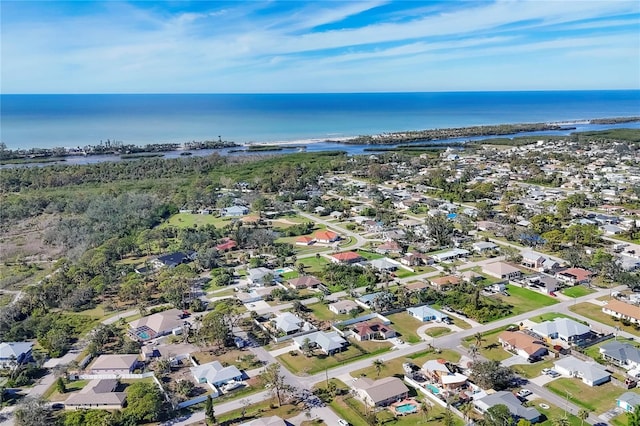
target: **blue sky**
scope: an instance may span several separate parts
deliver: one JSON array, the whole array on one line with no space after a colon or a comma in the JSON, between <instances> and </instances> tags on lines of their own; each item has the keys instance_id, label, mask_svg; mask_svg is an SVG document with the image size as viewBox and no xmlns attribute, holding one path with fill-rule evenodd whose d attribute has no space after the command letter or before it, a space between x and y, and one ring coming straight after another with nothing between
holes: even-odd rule
<instances>
[{"instance_id":1,"label":"blue sky","mask_svg":"<svg viewBox=\"0 0 640 426\"><path fill-rule=\"evenodd\" d=\"M212 93L341 92L498 90L640 89L640 1L597 1L416 1L396 2L374 1L273 1L193 2L50 1L1 1L1 93Z\"/></svg>"}]
</instances>

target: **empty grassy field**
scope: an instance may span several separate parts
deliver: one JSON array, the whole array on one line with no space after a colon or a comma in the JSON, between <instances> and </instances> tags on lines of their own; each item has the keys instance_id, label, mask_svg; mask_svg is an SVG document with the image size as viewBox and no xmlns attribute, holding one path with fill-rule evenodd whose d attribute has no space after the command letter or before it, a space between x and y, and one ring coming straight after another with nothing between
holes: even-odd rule
<instances>
[{"instance_id":1,"label":"empty grassy field","mask_svg":"<svg viewBox=\"0 0 640 426\"><path fill-rule=\"evenodd\" d=\"M401 312L386 316L392 321L392 327L401 335L401 339L408 343L419 343L421 340L416 331L423 323L422 323L410 315L406 312Z\"/></svg>"},{"instance_id":2,"label":"empty grassy field","mask_svg":"<svg viewBox=\"0 0 640 426\"><path fill-rule=\"evenodd\" d=\"M529 318L529 320L534 322L539 323L546 321L550 321L556 318L567 318L580 323L587 324L583 321L577 319L568 315L560 313L550 312L551 313L546 313L541 315L537 315L533 317Z\"/></svg>"},{"instance_id":3,"label":"empty grassy field","mask_svg":"<svg viewBox=\"0 0 640 426\"><path fill-rule=\"evenodd\" d=\"M583 383L580 379L572 378L561 378L543 386L563 398L567 398L577 406L590 410L597 414L600 414L614 407L616 398L628 390L616 386L610 382L599 386L591 387ZM640 394L640 389L637 388L630 390Z\"/></svg>"},{"instance_id":4,"label":"empty grassy field","mask_svg":"<svg viewBox=\"0 0 640 426\"><path fill-rule=\"evenodd\" d=\"M550 306L558 303L558 301L553 298L534 291L528 290L528 289L512 285L507 285L507 291L510 296L501 296L502 299L513 306L513 315L517 315L535 310L546 306Z\"/></svg>"},{"instance_id":5,"label":"empty grassy field","mask_svg":"<svg viewBox=\"0 0 640 426\"><path fill-rule=\"evenodd\" d=\"M322 271L326 265L331 263L325 258L321 256L317 257L313 256L315 257L310 257L302 259L298 262L305 264L305 273L316 273Z\"/></svg>"},{"instance_id":6,"label":"empty grassy field","mask_svg":"<svg viewBox=\"0 0 640 426\"><path fill-rule=\"evenodd\" d=\"M479 348L479 354L488 359L502 361L512 356L512 354L502 348L501 344L498 341L498 337L500 333L508 328L508 326L504 326L487 332L482 334L482 341ZM475 345L476 343L474 335L466 338L462 341L462 345L468 348L473 344Z\"/></svg>"},{"instance_id":7,"label":"empty grassy field","mask_svg":"<svg viewBox=\"0 0 640 426\"><path fill-rule=\"evenodd\" d=\"M580 285L572 287L570 287L563 289L562 292L565 295L574 298L576 298L588 295L594 293L595 291L584 286Z\"/></svg>"}]
</instances>

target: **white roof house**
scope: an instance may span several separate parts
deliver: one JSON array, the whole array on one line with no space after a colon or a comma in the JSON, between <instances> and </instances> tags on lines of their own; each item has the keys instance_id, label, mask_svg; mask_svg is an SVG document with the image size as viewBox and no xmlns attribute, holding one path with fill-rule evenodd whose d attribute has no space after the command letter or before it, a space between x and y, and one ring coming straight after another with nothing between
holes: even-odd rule
<instances>
[{"instance_id":1,"label":"white roof house","mask_svg":"<svg viewBox=\"0 0 640 426\"><path fill-rule=\"evenodd\" d=\"M240 370L235 366L223 367L219 361L212 361L212 362L200 365L199 366L190 368L190 370L196 380L200 383L206 383L215 390L215 386L221 386L232 381L242 381L243 376Z\"/></svg>"},{"instance_id":2,"label":"white roof house","mask_svg":"<svg viewBox=\"0 0 640 426\"><path fill-rule=\"evenodd\" d=\"M396 377L387 377L375 381L365 377L362 377L355 380L352 386L356 389L361 399L365 401L372 406L386 406L392 403L407 397L409 390L402 380Z\"/></svg>"},{"instance_id":3,"label":"white roof house","mask_svg":"<svg viewBox=\"0 0 640 426\"><path fill-rule=\"evenodd\" d=\"M175 329L182 328L185 322L184 319L184 312L177 309L170 309L165 311L159 312L128 323L133 335L140 340L147 340L170 333Z\"/></svg>"},{"instance_id":4,"label":"white roof house","mask_svg":"<svg viewBox=\"0 0 640 426\"><path fill-rule=\"evenodd\" d=\"M496 249L499 247L494 243L481 241L483 242L477 242L472 245L473 250L478 252L482 252Z\"/></svg>"},{"instance_id":5,"label":"white roof house","mask_svg":"<svg viewBox=\"0 0 640 426\"><path fill-rule=\"evenodd\" d=\"M536 422L540 419L541 415L534 407L524 407L518 398L510 392L504 391L500 391L482 397L474 401L474 405L479 411L483 413L493 406L501 404L506 406L514 417L525 419L533 423Z\"/></svg>"},{"instance_id":6,"label":"white roof house","mask_svg":"<svg viewBox=\"0 0 640 426\"><path fill-rule=\"evenodd\" d=\"M518 268L503 262L496 262L494 263L487 264L482 267L482 272L497 278L502 279L512 279L520 276L521 272Z\"/></svg>"},{"instance_id":7,"label":"white roof house","mask_svg":"<svg viewBox=\"0 0 640 426\"><path fill-rule=\"evenodd\" d=\"M425 305L422 306L407 308L407 311L410 315L423 322L430 321L442 322L446 318L448 318L448 316L435 309Z\"/></svg>"},{"instance_id":8,"label":"white roof house","mask_svg":"<svg viewBox=\"0 0 640 426\"><path fill-rule=\"evenodd\" d=\"M586 385L591 386L596 386L609 381L610 379L610 375L603 367L596 363L589 363L576 358L572 356L568 356L559 360L554 363L554 369L560 373L567 376L581 378Z\"/></svg>"},{"instance_id":9,"label":"white roof house","mask_svg":"<svg viewBox=\"0 0 640 426\"><path fill-rule=\"evenodd\" d=\"M247 270L247 276L249 283L256 285L262 285L265 281L265 277L270 276L276 281L279 277L279 273L275 271L268 268L262 267L256 268L251 268Z\"/></svg>"},{"instance_id":10,"label":"white roof house","mask_svg":"<svg viewBox=\"0 0 640 426\"><path fill-rule=\"evenodd\" d=\"M15 363L16 365L24 362L28 360L31 354L33 343L29 342L4 342L0 344L0 367L5 368L10 368Z\"/></svg>"},{"instance_id":11,"label":"white roof house","mask_svg":"<svg viewBox=\"0 0 640 426\"><path fill-rule=\"evenodd\" d=\"M138 355L130 354L103 354L98 357L90 367L91 374L127 374L132 372L138 366Z\"/></svg>"},{"instance_id":12,"label":"white roof house","mask_svg":"<svg viewBox=\"0 0 640 426\"><path fill-rule=\"evenodd\" d=\"M280 330L287 334L291 334L296 332L300 330L304 322L304 321L295 315L289 312L283 312L275 317L274 322L275 327Z\"/></svg>"},{"instance_id":13,"label":"white roof house","mask_svg":"<svg viewBox=\"0 0 640 426\"><path fill-rule=\"evenodd\" d=\"M440 262L454 259L467 256L471 253L467 250L458 248L444 252L431 255L431 256L436 262Z\"/></svg>"},{"instance_id":14,"label":"white roof house","mask_svg":"<svg viewBox=\"0 0 640 426\"><path fill-rule=\"evenodd\" d=\"M308 339L311 346L320 348L325 354L332 354L340 351L349 343L336 332L328 332L318 331L316 332L296 337L293 340L300 351L301 349L307 339Z\"/></svg>"},{"instance_id":15,"label":"white roof house","mask_svg":"<svg viewBox=\"0 0 640 426\"><path fill-rule=\"evenodd\" d=\"M532 326L531 330L544 337L552 339L558 338L564 341L570 342L575 340L579 340L591 332L590 327L568 318L559 317L551 321L546 321Z\"/></svg>"}]
</instances>

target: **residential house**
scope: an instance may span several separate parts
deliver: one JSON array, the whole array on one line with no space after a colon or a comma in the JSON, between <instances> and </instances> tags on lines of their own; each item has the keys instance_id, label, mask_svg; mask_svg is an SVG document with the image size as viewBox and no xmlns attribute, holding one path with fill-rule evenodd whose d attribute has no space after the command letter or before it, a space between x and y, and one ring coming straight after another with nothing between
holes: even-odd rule
<instances>
[{"instance_id":1,"label":"residential house","mask_svg":"<svg viewBox=\"0 0 640 426\"><path fill-rule=\"evenodd\" d=\"M152 265L156 268L166 267L173 268L181 264L190 262L194 260L196 253L192 251L188 252L178 252L162 255L151 261Z\"/></svg>"},{"instance_id":2,"label":"residential house","mask_svg":"<svg viewBox=\"0 0 640 426\"><path fill-rule=\"evenodd\" d=\"M427 288L429 286L424 282L417 281L405 285L404 287L406 291L411 292L419 292Z\"/></svg>"},{"instance_id":3,"label":"residential house","mask_svg":"<svg viewBox=\"0 0 640 426\"><path fill-rule=\"evenodd\" d=\"M249 283L253 285L260 286L265 285L270 279L272 284L279 280L280 275L277 271L264 267L259 267L255 268L251 268L247 270L247 279Z\"/></svg>"},{"instance_id":4,"label":"residential house","mask_svg":"<svg viewBox=\"0 0 640 426\"><path fill-rule=\"evenodd\" d=\"M398 254L402 252L402 248L398 242L394 241L387 241L377 247L375 251L380 254L386 255L387 254L393 253L394 254Z\"/></svg>"},{"instance_id":5,"label":"residential house","mask_svg":"<svg viewBox=\"0 0 640 426\"><path fill-rule=\"evenodd\" d=\"M498 340L504 349L516 352L521 357L525 359L542 357L548 354L548 350L544 343L538 339L527 334L520 332L504 331L498 336Z\"/></svg>"},{"instance_id":6,"label":"residential house","mask_svg":"<svg viewBox=\"0 0 640 426\"><path fill-rule=\"evenodd\" d=\"M632 412L637 409L638 406L640 406L640 394L632 392L625 392L616 399L616 406L621 408L626 412Z\"/></svg>"},{"instance_id":7,"label":"residential house","mask_svg":"<svg viewBox=\"0 0 640 426\"><path fill-rule=\"evenodd\" d=\"M301 276L297 278L291 279L287 281L290 287L297 289L314 288L321 284L321 281L317 278L313 276L309 275L304 275L306 276Z\"/></svg>"},{"instance_id":8,"label":"residential house","mask_svg":"<svg viewBox=\"0 0 640 426\"><path fill-rule=\"evenodd\" d=\"M400 263L407 266L413 266L432 265L434 262L433 258L430 257L418 252L411 252L406 254L400 259Z\"/></svg>"},{"instance_id":9,"label":"residential house","mask_svg":"<svg viewBox=\"0 0 640 426\"><path fill-rule=\"evenodd\" d=\"M448 251L431 255L436 262L452 261L453 260L464 257L469 256L470 252L468 250L456 248Z\"/></svg>"},{"instance_id":10,"label":"residential house","mask_svg":"<svg viewBox=\"0 0 640 426\"><path fill-rule=\"evenodd\" d=\"M214 361L190 368L190 372L198 383L207 383L212 389L217 391L216 387L220 387L230 382L238 382L243 380L243 374L237 367L232 365L225 367L218 361Z\"/></svg>"},{"instance_id":11,"label":"residential house","mask_svg":"<svg viewBox=\"0 0 640 426\"><path fill-rule=\"evenodd\" d=\"M302 329L304 321L295 315L289 312L283 312L276 316L273 321L275 328L283 332L288 335L296 333Z\"/></svg>"},{"instance_id":12,"label":"residential house","mask_svg":"<svg viewBox=\"0 0 640 426\"><path fill-rule=\"evenodd\" d=\"M373 320L355 324L353 330L355 336L358 341L377 340L385 340L396 336L396 332L389 326L384 324L378 320Z\"/></svg>"},{"instance_id":13,"label":"residential house","mask_svg":"<svg viewBox=\"0 0 640 426\"><path fill-rule=\"evenodd\" d=\"M335 331L330 332L318 331L316 332L296 337L293 339L298 350L302 351L302 347L308 339L311 348L318 348L328 355L331 355L341 351L348 345L348 342Z\"/></svg>"},{"instance_id":14,"label":"residential house","mask_svg":"<svg viewBox=\"0 0 640 426\"><path fill-rule=\"evenodd\" d=\"M0 368L7 369L16 367L18 365L28 362L31 358L33 343L29 342L4 342L0 344Z\"/></svg>"},{"instance_id":15,"label":"residential house","mask_svg":"<svg viewBox=\"0 0 640 426\"><path fill-rule=\"evenodd\" d=\"M328 309L332 312L339 315L342 314L347 314L354 309L358 309L358 304L351 300L342 300L335 302L328 305Z\"/></svg>"},{"instance_id":16,"label":"residential house","mask_svg":"<svg viewBox=\"0 0 640 426\"><path fill-rule=\"evenodd\" d=\"M498 405L503 405L507 407L512 415L516 419L524 419L532 423L535 423L541 420L541 415L536 408L523 406L521 402L513 393L506 391L499 391L474 400L474 406L479 412L484 413L492 407Z\"/></svg>"},{"instance_id":17,"label":"residential house","mask_svg":"<svg viewBox=\"0 0 640 426\"><path fill-rule=\"evenodd\" d=\"M599 351L603 359L627 370L636 370L640 369L640 348L637 347L628 343L617 341L613 341L602 345L599 350Z\"/></svg>"},{"instance_id":18,"label":"residential house","mask_svg":"<svg viewBox=\"0 0 640 426\"><path fill-rule=\"evenodd\" d=\"M314 239L319 243L329 244L338 241L341 237L336 233L332 231L326 230L317 230L313 235Z\"/></svg>"},{"instance_id":19,"label":"residential house","mask_svg":"<svg viewBox=\"0 0 640 426\"><path fill-rule=\"evenodd\" d=\"M559 280L572 285L576 285L591 282L592 272L582 268L569 268L564 270L557 273L556 276Z\"/></svg>"},{"instance_id":20,"label":"residential house","mask_svg":"<svg viewBox=\"0 0 640 426\"><path fill-rule=\"evenodd\" d=\"M602 309L603 312L614 317L626 320L632 323L639 324L640 322L640 306L637 306L626 303L616 299L614 300L610 300Z\"/></svg>"},{"instance_id":21,"label":"residential house","mask_svg":"<svg viewBox=\"0 0 640 426\"><path fill-rule=\"evenodd\" d=\"M541 254L534 251L528 251L522 252L522 259L521 264L526 267L532 269L536 270L541 271L545 270L545 264L549 259ZM547 263L547 267L552 265L548 264Z\"/></svg>"},{"instance_id":22,"label":"residential house","mask_svg":"<svg viewBox=\"0 0 640 426\"><path fill-rule=\"evenodd\" d=\"M554 369L561 374L571 377L581 378L583 382L589 386L596 386L608 382L610 379L610 374L601 366L595 363L589 363L576 358L572 356L569 356L554 362Z\"/></svg>"},{"instance_id":23,"label":"residential house","mask_svg":"<svg viewBox=\"0 0 640 426\"><path fill-rule=\"evenodd\" d=\"M383 406L387 406L395 402L402 400L408 396L409 390L401 379L394 377L387 377L375 381L368 378L362 377L354 380L353 386L361 399L367 404L374 407Z\"/></svg>"},{"instance_id":24,"label":"residential house","mask_svg":"<svg viewBox=\"0 0 640 426\"><path fill-rule=\"evenodd\" d=\"M481 241L482 242L477 242L472 245L473 250L479 253L483 253L498 249L500 247L499 246L491 242L487 242Z\"/></svg>"},{"instance_id":25,"label":"residential house","mask_svg":"<svg viewBox=\"0 0 640 426\"><path fill-rule=\"evenodd\" d=\"M346 252L338 253L329 256L331 261L334 263L351 264L360 262L364 260L358 253L351 251Z\"/></svg>"},{"instance_id":26,"label":"residential house","mask_svg":"<svg viewBox=\"0 0 640 426\"><path fill-rule=\"evenodd\" d=\"M519 277L523 274L519 269L509 264L502 262L497 262L493 263L487 264L482 267L482 272L488 275L501 279L514 279Z\"/></svg>"},{"instance_id":27,"label":"residential house","mask_svg":"<svg viewBox=\"0 0 640 426\"><path fill-rule=\"evenodd\" d=\"M300 245L307 246L312 244L316 241L315 240L313 237L309 236L301 236L296 239L296 245Z\"/></svg>"},{"instance_id":28,"label":"residential house","mask_svg":"<svg viewBox=\"0 0 640 426\"><path fill-rule=\"evenodd\" d=\"M229 217L238 217L246 215L249 213L249 209L247 207L243 206L239 206L235 205L227 208L222 209L221 214L222 212L222 216Z\"/></svg>"},{"instance_id":29,"label":"residential house","mask_svg":"<svg viewBox=\"0 0 640 426\"><path fill-rule=\"evenodd\" d=\"M590 327L586 325L568 318L559 317L549 321L545 321L541 323L533 325L531 328L535 333L547 339L559 339L568 342L573 342L583 340L588 337L591 333Z\"/></svg>"},{"instance_id":30,"label":"residential house","mask_svg":"<svg viewBox=\"0 0 640 426\"><path fill-rule=\"evenodd\" d=\"M95 379L87 383L79 392L71 393L64 403L66 409L91 409L114 410L118 410L123 408L126 398L126 392L117 392L118 383L118 379Z\"/></svg>"},{"instance_id":31,"label":"residential house","mask_svg":"<svg viewBox=\"0 0 640 426\"><path fill-rule=\"evenodd\" d=\"M439 290L442 291L457 285L460 284L460 278L456 276L452 275L445 276L432 278L428 279L432 285Z\"/></svg>"},{"instance_id":32,"label":"residential house","mask_svg":"<svg viewBox=\"0 0 640 426\"><path fill-rule=\"evenodd\" d=\"M394 271L398 269L398 263L388 258L383 258L379 259L374 259L369 261L368 264L373 268L379 271Z\"/></svg>"},{"instance_id":33,"label":"residential house","mask_svg":"<svg viewBox=\"0 0 640 426\"><path fill-rule=\"evenodd\" d=\"M365 308L371 308L373 305L374 300L379 297L383 297L384 296L384 292L374 292L376 293L371 293L363 295L356 299L356 303L360 305Z\"/></svg>"},{"instance_id":34,"label":"residential house","mask_svg":"<svg viewBox=\"0 0 640 426\"><path fill-rule=\"evenodd\" d=\"M129 323L130 333L136 340L144 341L168 334L181 334L183 327L187 324L184 319L185 315L184 311L176 309L169 309L133 321Z\"/></svg>"},{"instance_id":35,"label":"residential house","mask_svg":"<svg viewBox=\"0 0 640 426\"><path fill-rule=\"evenodd\" d=\"M442 359L438 359L434 360L430 360L424 363L421 369L425 376L433 381L446 390L454 390L459 388L467 383L468 377L457 372L453 372L448 368L446 360Z\"/></svg>"},{"instance_id":36,"label":"residential house","mask_svg":"<svg viewBox=\"0 0 640 426\"><path fill-rule=\"evenodd\" d=\"M482 275L470 270L468 270L461 273L460 272L460 276L464 282L470 283L474 283L474 282L483 280L484 278Z\"/></svg>"},{"instance_id":37,"label":"residential house","mask_svg":"<svg viewBox=\"0 0 640 426\"><path fill-rule=\"evenodd\" d=\"M446 322L449 318L448 316L435 309L430 307L427 305L423 305L423 306L407 308L407 312L412 316L417 319L423 322L432 321L441 322Z\"/></svg>"},{"instance_id":38,"label":"residential house","mask_svg":"<svg viewBox=\"0 0 640 426\"><path fill-rule=\"evenodd\" d=\"M544 293L549 294L556 291L559 287L559 283L557 279L549 275L545 274L538 274L540 275L530 276L525 279L529 286Z\"/></svg>"},{"instance_id":39,"label":"residential house","mask_svg":"<svg viewBox=\"0 0 640 426\"><path fill-rule=\"evenodd\" d=\"M98 357L88 369L90 374L103 375L109 375L113 374L117 375L130 374L136 369L139 363L138 360L138 355L133 354L129 355L125 354L103 354Z\"/></svg>"}]
</instances>

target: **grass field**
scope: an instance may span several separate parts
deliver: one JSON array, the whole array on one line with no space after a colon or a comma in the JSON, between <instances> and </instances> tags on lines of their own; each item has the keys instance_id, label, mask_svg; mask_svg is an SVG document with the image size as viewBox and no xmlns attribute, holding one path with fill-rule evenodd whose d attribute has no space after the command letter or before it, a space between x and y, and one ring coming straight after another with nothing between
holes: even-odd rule
<instances>
[{"instance_id":1,"label":"grass field","mask_svg":"<svg viewBox=\"0 0 640 426\"><path fill-rule=\"evenodd\" d=\"M568 307L571 311L598 322L614 327L620 327L620 330L639 336L640 336L640 331L636 330L633 326L626 326L618 321L614 321L614 318L602 312L601 308L589 302L584 302Z\"/></svg>"},{"instance_id":2,"label":"grass field","mask_svg":"<svg viewBox=\"0 0 640 426\"><path fill-rule=\"evenodd\" d=\"M451 331L449 328L445 327L434 327L426 330L425 333L427 335L435 338L436 337L442 336L450 333Z\"/></svg>"},{"instance_id":3,"label":"grass field","mask_svg":"<svg viewBox=\"0 0 640 426\"><path fill-rule=\"evenodd\" d=\"M544 400L537 399L533 401L536 403L533 406L547 419L540 423L536 423L536 425L545 426L554 426L553 420L566 416L564 409L553 405ZM579 418L571 414L566 413L570 426L584 426ZM549 407L548 409L540 407L540 403L545 404Z\"/></svg>"},{"instance_id":4,"label":"grass field","mask_svg":"<svg viewBox=\"0 0 640 426\"><path fill-rule=\"evenodd\" d=\"M507 291L510 296L501 296L502 299L513 306L513 315L517 315L535 310L546 306L550 306L558 303L558 301L550 297L537 292L513 285L507 285Z\"/></svg>"},{"instance_id":5,"label":"grass field","mask_svg":"<svg viewBox=\"0 0 640 426\"><path fill-rule=\"evenodd\" d=\"M597 414L599 414L614 407L616 398L628 390L616 386L610 382L599 386L591 387L583 383L580 379L570 378L561 378L545 385L545 387L563 398L567 398L577 406L590 410ZM636 388L630 391L640 393L640 389Z\"/></svg>"},{"instance_id":6,"label":"grass field","mask_svg":"<svg viewBox=\"0 0 640 426\"><path fill-rule=\"evenodd\" d=\"M537 315L533 317L529 318L529 320L534 322L539 323L546 321L550 321L556 318L567 318L577 322L585 324L585 322L577 319L568 315L560 313L550 312L551 313L546 313L541 315Z\"/></svg>"},{"instance_id":7,"label":"grass field","mask_svg":"<svg viewBox=\"0 0 640 426\"><path fill-rule=\"evenodd\" d=\"M78 380L65 383L66 387L66 392L62 394L58 392L55 381L43 394L43 398L50 401L55 402L65 401L70 395L70 393L78 391L88 384L89 380Z\"/></svg>"},{"instance_id":8,"label":"grass field","mask_svg":"<svg viewBox=\"0 0 640 426\"><path fill-rule=\"evenodd\" d=\"M421 339L416 332L417 328L423 324L410 315L406 312L401 312L386 316L392 321L392 327L402 336L400 336L406 343L417 343L421 341Z\"/></svg>"},{"instance_id":9,"label":"grass field","mask_svg":"<svg viewBox=\"0 0 640 426\"><path fill-rule=\"evenodd\" d=\"M384 258L385 256L375 253L363 250L356 250L359 255L367 260L372 260Z\"/></svg>"},{"instance_id":10,"label":"grass field","mask_svg":"<svg viewBox=\"0 0 640 426\"><path fill-rule=\"evenodd\" d=\"M275 415L284 418L289 418L297 415L303 412L305 408L304 403L301 403L297 405L285 404L279 407L271 408L272 401L268 400L257 404L249 405L246 410L244 418L242 416L242 409L232 411L222 414L216 415L219 426L225 426L238 424L248 422L255 419L273 416ZM241 418L243 421L239 422L237 421Z\"/></svg>"},{"instance_id":11,"label":"grass field","mask_svg":"<svg viewBox=\"0 0 640 426\"><path fill-rule=\"evenodd\" d=\"M498 337L501 332L508 328L508 326L507 326L494 329L482 334L483 339L479 349L479 353L486 358L492 360L502 361L512 356L512 354L502 348L501 344L498 341ZM466 338L462 342L463 346L468 348L471 344L475 344L475 338L471 336Z\"/></svg>"},{"instance_id":12,"label":"grass field","mask_svg":"<svg viewBox=\"0 0 640 426\"><path fill-rule=\"evenodd\" d=\"M307 308L312 310L313 315L319 320L326 321L336 321L345 320L351 317L347 314L338 315L328 309L327 305L320 303L313 303L315 304L306 305Z\"/></svg>"},{"instance_id":13,"label":"grass field","mask_svg":"<svg viewBox=\"0 0 640 426\"><path fill-rule=\"evenodd\" d=\"M174 215L160 227L174 226L178 228L187 228L195 226L209 225L213 225L217 228L221 228L232 223L232 218L222 217L218 217L215 215L207 215L184 213L179 213Z\"/></svg>"},{"instance_id":14,"label":"grass field","mask_svg":"<svg viewBox=\"0 0 640 426\"><path fill-rule=\"evenodd\" d=\"M299 261L305 265L305 273L314 273L321 272L324 268L324 267L330 263L327 259L322 256L318 257L310 257L302 259Z\"/></svg>"},{"instance_id":15,"label":"grass field","mask_svg":"<svg viewBox=\"0 0 640 426\"><path fill-rule=\"evenodd\" d=\"M572 287L570 287L566 288L562 290L562 293L569 297L576 298L588 295L594 293L595 291L584 286L580 285Z\"/></svg>"},{"instance_id":16,"label":"grass field","mask_svg":"<svg viewBox=\"0 0 640 426\"><path fill-rule=\"evenodd\" d=\"M518 374L524 377L529 378L533 378L538 376L541 374L541 370L545 368L553 368L554 364L554 360L549 359L551 360L547 360L530 364L517 364L512 366L513 370Z\"/></svg>"},{"instance_id":17,"label":"grass field","mask_svg":"<svg viewBox=\"0 0 640 426\"><path fill-rule=\"evenodd\" d=\"M398 374L403 374L402 364L405 362L411 362L421 367L426 361L436 359L445 359L451 362L458 362L460 358L460 354L454 350L448 349L442 349L439 353L433 350L412 354L411 357L405 358L397 358L389 360L386 360L380 374L380 377L386 377ZM373 365L351 372L351 376L355 378L364 376L375 379L377 376L377 371ZM373 364L374 359L372 359Z\"/></svg>"},{"instance_id":18,"label":"grass field","mask_svg":"<svg viewBox=\"0 0 640 426\"><path fill-rule=\"evenodd\" d=\"M379 346L374 350L370 350L361 344L362 350L357 347L353 344L350 344L345 351L329 356L322 354L318 351L314 356L308 357L299 352L295 352L293 356L289 353L284 354L277 357L282 364L295 374L303 373L312 374L328 369L364 358L371 357L385 353L389 350L389 346Z\"/></svg>"}]
</instances>

